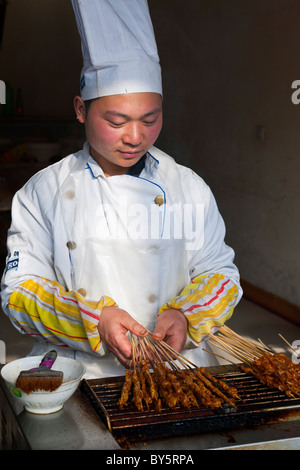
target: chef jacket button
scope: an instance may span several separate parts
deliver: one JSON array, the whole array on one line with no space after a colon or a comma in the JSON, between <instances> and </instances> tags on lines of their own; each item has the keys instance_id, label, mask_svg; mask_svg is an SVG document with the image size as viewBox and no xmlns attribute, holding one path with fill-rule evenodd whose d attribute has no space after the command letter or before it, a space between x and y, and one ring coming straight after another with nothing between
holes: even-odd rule
<instances>
[{"instance_id":1,"label":"chef jacket button","mask_svg":"<svg viewBox=\"0 0 300 470\"><path fill-rule=\"evenodd\" d=\"M149 302L153 303L157 301L157 296L154 294L150 294L148 298Z\"/></svg>"},{"instance_id":2,"label":"chef jacket button","mask_svg":"<svg viewBox=\"0 0 300 470\"><path fill-rule=\"evenodd\" d=\"M70 189L71 190L67 190L65 193L65 197L68 199L73 199L75 197L75 193L74 191Z\"/></svg>"},{"instance_id":3,"label":"chef jacket button","mask_svg":"<svg viewBox=\"0 0 300 470\"><path fill-rule=\"evenodd\" d=\"M72 250L76 248L77 247L76 242L72 241L68 241L66 245L67 245L68 249Z\"/></svg>"},{"instance_id":4,"label":"chef jacket button","mask_svg":"<svg viewBox=\"0 0 300 470\"><path fill-rule=\"evenodd\" d=\"M87 293L87 292L84 288L80 288L79 290L78 288L78 293L84 297L86 297Z\"/></svg>"},{"instance_id":5,"label":"chef jacket button","mask_svg":"<svg viewBox=\"0 0 300 470\"><path fill-rule=\"evenodd\" d=\"M159 205L163 205L165 201L163 196L160 195L156 197L154 201L156 205L161 206Z\"/></svg>"}]
</instances>

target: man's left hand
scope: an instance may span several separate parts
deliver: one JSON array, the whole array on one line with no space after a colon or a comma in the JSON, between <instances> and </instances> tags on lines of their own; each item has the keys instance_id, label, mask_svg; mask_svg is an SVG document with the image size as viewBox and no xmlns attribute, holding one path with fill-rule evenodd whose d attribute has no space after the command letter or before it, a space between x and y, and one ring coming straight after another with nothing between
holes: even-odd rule
<instances>
[{"instance_id":1,"label":"man's left hand","mask_svg":"<svg viewBox=\"0 0 300 470\"><path fill-rule=\"evenodd\" d=\"M159 315L157 320L156 327L153 333L154 340L163 340L170 346L178 352L182 350L186 342L187 336L187 329L188 323L186 318L183 313L179 309L171 309L166 310Z\"/></svg>"}]
</instances>

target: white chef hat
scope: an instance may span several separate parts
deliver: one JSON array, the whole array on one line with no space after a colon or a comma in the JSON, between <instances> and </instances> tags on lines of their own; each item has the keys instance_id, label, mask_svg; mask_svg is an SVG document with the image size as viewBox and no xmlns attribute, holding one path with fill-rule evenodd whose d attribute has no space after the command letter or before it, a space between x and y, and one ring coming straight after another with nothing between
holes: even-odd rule
<instances>
[{"instance_id":1,"label":"white chef hat","mask_svg":"<svg viewBox=\"0 0 300 470\"><path fill-rule=\"evenodd\" d=\"M161 72L158 53L152 24L148 7L147 0L72 0L73 7L79 32L80 33L83 58L83 68L80 82L82 99L87 100L104 96L128 93L147 92L154 92L162 94Z\"/></svg>"}]
</instances>

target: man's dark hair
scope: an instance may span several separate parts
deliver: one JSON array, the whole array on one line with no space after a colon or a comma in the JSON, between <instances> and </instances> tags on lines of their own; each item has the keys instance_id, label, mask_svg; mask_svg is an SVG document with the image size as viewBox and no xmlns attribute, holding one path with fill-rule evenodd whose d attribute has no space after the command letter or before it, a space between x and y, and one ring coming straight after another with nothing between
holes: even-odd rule
<instances>
[{"instance_id":1,"label":"man's dark hair","mask_svg":"<svg viewBox=\"0 0 300 470\"><path fill-rule=\"evenodd\" d=\"M95 99L91 99L89 100L85 100L84 102L86 110L86 113L87 115L91 104L94 100Z\"/></svg>"}]
</instances>

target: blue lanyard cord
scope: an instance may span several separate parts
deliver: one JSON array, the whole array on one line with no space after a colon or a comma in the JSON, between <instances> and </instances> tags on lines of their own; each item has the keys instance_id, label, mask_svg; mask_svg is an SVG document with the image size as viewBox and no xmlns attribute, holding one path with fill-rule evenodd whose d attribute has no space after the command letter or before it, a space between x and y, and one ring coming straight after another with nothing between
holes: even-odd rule
<instances>
[{"instance_id":1,"label":"blue lanyard cord","mask_svg":"<svg viewBox=\"0 0 300 470\"><path fill-rule=\"evenodd\" d=\"M165 221L165 217L166 209L165 210L166 204L166 194L162 187L157 183L143 177L131 175L127 175L134 178L137 178L141 180L147 181L147 182L156 186L163 192L165 204L164 205L163 222L162 226L161 237L163 237Z\"/></svg>"}]
</instances>

